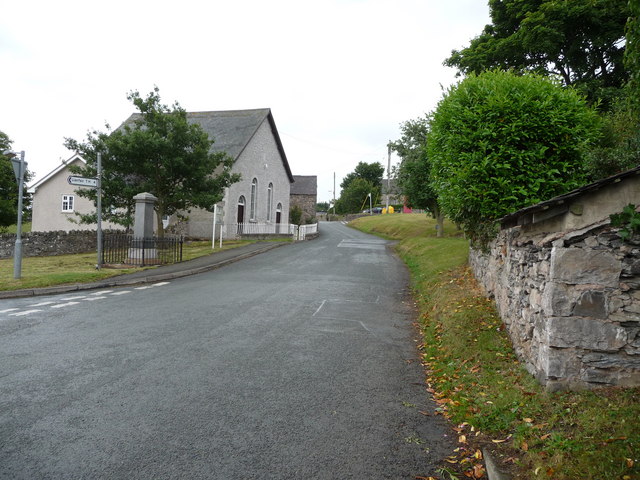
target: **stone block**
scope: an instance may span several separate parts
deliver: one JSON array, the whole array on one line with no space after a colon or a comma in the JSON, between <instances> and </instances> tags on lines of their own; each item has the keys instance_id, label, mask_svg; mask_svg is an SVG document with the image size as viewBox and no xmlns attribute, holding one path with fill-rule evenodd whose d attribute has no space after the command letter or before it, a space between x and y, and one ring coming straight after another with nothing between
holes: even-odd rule
<instances>
[{"instance_id":1,"label":"stone block","mask_svg":"<svg viewBox=\"0 0 640 480\"><path fill-rule=\"evenodd\" d=\"M608 314L607 297L603 291L593 291L589 290L583 292L576 303L573 309L573 316L591 317L601 319L607 318Z\"/></svg>"},{"instance_id":2,"label":"stone block","mask_svg":"<svg viewBox=\"0 0 640 480\"><path fill-rule=\"evenodd\" d=\"M617 351L624 347L629 341L627 330L621 326L588 318L578 317L550 317L547 322L546 329L548 345L552 347L563 348L575 347L587 350L608 351Z\"/></svg>"},{"instance_id":3,"label":"stone block","mask_svg":"<svg viewBox=\"0 0 640 480\"><path fill-rule=\"evenodd\" d=\"M541 305L545 315L552 317L570 316L576 302L577 301L576 294L571 287L563 283L549 282L545 286L541 301Z\"/></svg>"},{"instance_id":4,"label":"stone block","mask_svg":"<svg viewBox=\"0 0 640 480\"><path fill-rule=\"evenodd\" d=\"M571 284L597 284L617 288L622 268L621 262L612 254L607 251L575 248L566 248L554 247L551 258L551 268L550 277L553 281Z\"/></svg>"}]
</instances>

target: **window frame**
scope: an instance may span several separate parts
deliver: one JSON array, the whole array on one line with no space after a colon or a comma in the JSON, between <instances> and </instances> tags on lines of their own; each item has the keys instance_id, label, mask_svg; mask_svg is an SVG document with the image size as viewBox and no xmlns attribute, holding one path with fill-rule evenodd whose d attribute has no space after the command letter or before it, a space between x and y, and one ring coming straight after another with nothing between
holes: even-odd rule
<instances>
[{"instance_id":1,"label":"window frame","mask_svg":"<svg viewBox=\"0 0 640 480\"><path fill-rule=\"evenodd\" d=\"M72 213L74 212L75 200L75 195L71 194L62 194L61 197L61 212L64 213ZM66 204L66 209L65 207Z\"/></svg>"}]
</instances>

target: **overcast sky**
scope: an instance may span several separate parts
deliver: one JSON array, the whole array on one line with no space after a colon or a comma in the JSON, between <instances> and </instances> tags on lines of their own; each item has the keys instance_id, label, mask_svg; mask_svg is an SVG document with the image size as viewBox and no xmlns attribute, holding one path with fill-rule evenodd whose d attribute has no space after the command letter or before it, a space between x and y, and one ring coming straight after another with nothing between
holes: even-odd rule
<instances>
[{"instance_id":1,"label":"overcast sky","mask_svg":"<svg viewBox=\"0 0 640 480\"><path fill-rule=\"evenodd\" d=\"M145 97L157 84L164 104L177 102L189 112L271 107L293 175L318 175L318 201L332 199L334 171L338 197L340 180L361 161L387 163L387 142L400 138L399 123L431 112L442 95L442 88L455 83L455 70L441 65L452 49L464 47L490 21L487 0L326 0L316 3L302 0L153 1L141 0L94 2L83 0L4 1L0 18L0 64L2 69L0 113L0 129L13 140L13 150L25 150L29 167L40 179L73 154L63 147L64 137L85 140L88 129L106 131L105 122L114 128L136 110L126 98L128 91L137 90Z\"/></svg>"}]
</instances>

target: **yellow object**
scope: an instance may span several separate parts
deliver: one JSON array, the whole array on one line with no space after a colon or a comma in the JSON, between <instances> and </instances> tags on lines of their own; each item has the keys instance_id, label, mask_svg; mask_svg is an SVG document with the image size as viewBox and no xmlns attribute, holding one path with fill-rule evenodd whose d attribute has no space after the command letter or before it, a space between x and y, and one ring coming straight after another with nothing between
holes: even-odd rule
<instances>
[{"instance_id":1,"label":"yellow object","mask_svg":"<svg viewBox=\"0 0 640 480\"><path fill-rule=\"evenodd\" d=\"M394 214L394 210L393 206L389 206L388 211L388 213L392 214L393 212Z\"/></svg>"}]
</instances>

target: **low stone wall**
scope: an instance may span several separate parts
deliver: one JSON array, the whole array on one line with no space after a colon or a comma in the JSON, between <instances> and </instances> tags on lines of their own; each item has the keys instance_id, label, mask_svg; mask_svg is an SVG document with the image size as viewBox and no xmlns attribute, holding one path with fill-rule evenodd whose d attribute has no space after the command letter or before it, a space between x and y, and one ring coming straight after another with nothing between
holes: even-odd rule
<instances>
[{"instance_id":1,"label":"low stone wall","mask_svg":"<svg viewBox=\"0 0 640 480\"><path fill-rule=\"evenodd\" d=\"M566 232L543 238L526 238L518 227L503 231L492 245L489 254L472 249L469 262L476 276L488 294L495 298L496 305L509 333L516 351L528 370L551 390L591 388L600 386L619 385L625 386L640 385L640 241L634 244L624 243L607 221L578 231Z\"/></svg>"},{"instance_id":2,"label":"low stone wall","mask_svg":"<svg viewBox=\"0 0 640 480\"><path fill-rule=\"evenodd\" d=\"M52 232L34 232L26 233L21 236L23 257L44 256L48 256L81 253L96 251L96 231L73 231L69 232L61 231L56 231ZM13 256L14 247L16 238L16 234L0 234L0 258L8 258Z\"/></svg>"}]
</instances>

